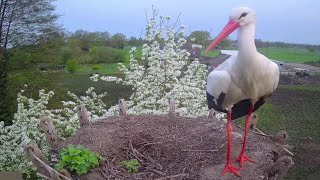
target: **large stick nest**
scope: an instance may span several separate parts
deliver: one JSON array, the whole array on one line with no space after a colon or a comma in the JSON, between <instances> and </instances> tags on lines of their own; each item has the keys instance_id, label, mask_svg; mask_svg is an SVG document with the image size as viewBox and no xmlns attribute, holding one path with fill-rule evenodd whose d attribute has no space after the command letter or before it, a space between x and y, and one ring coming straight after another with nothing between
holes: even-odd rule
<instances>
[{"instance_id":1,"label":"large stick nest","mask_svg":"<svg viewBox=\"0 0 320 180\"><path fill-rule=\"evenodd\" d=\"M82 127L74 135L58 145L60 149L70 144L83 145L93 151L100 153L106 160L97 168L90 170L88 174L78 177L81 179L154 179L162 180L169 179L244 179L248 180L253 179L275 179L285 174L292 164L291 158L285 155L281 144L272 140L272 138L259 135L250 131L248 135L246 154L257 163L252 163L246 162L240 172L241 178L229 173L222 177L220 175L226 163L226 149L227 135L224 123L215 119L209 119L205 117L197 118L193 118L179 117L167 115L159 116L133 116L129 115L110 118ZM241 149L243 138L243 129L234 125L231 157L234 161L239 154ZM129 160L136 159L140 162L139 172L134 174L129 173L119 163L124 160ZM240 164L234 163L235 167Z\"/></svg>"}]
</instances>

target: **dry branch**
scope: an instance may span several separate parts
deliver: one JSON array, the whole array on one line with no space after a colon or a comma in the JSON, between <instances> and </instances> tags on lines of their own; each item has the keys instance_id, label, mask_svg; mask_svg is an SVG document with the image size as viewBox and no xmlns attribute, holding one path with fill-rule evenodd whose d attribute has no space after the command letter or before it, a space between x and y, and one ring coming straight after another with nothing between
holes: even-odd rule
<instances>
[{"instance_id":1,"label":"dry branch","mask_svg":"<svg viewBox=\"0 0 320 180\"><path fill-rule=\"evenodd\" d=\"M58 145L58 135L54 125L53 126L53 122L50 118L46 117L42 117L40 123L47 138L47 140L50 145L52 149L56 149Z\"/></svg>"},{"instance_id":2,"label":"dry branch","mask_svg":"<svg viewBox=\"0 0 320 180\"><path fill-rule=\"evenodd\" d=\"M77 112L80 125L80 127L82 127L86 126L90 124L89 121L87 110L85 106L83 105L79 105L77 108Z\"/></svg>"},{"instance_id":3,"label":"dry branch","mask_svg":"<svg viewBox=\"0 0 320 180\"><path fill-rule=\"evenodd\" d=\"M274 141L279 143L282 144L282 145L283 150L285 151L292 156L294 156L294 154L285 147L283 146L284 144L285 145L288 139L288 135L286 131L281 131L279 132L275 135L268 135L263 132L257 128L255 127L252 128L257 131L250 131L256 134L264 136L269 137ZM239 125L236 125L240 128L243 128Z\"/></svg>"}]
</instances>

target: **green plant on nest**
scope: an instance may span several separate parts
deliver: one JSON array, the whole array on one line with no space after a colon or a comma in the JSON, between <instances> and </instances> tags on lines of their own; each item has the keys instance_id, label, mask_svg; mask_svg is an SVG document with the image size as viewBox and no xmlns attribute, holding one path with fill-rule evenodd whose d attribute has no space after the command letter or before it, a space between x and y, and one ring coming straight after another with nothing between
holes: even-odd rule
<instances>
[{"instance_id":1,"label":"green plant on nest","mask_svg":"<svg viewBox=\"0 0 320 180\"><path fill-rule=\"evenodd\" d=\"M59 162L56 166L56 169L60 171L62 168L66 168L72 172L76 172L79 176L80 175L87 173L89 169L93 168L99 165L99 162L103 160L103 158L97 153L92 152L88 149L82 146L78 145L79 146L70 145L66 148L63 148L60 152L59 154L60 158Z\"/></svg>"},{"instance_id":2,"label":"green plant on nest","mask_svg":"<svg viewBox=\"0 0 320 180\"><path fill-rule=\"evenodd\" d=\"M140 164L138 160L137 159L133 159L131 160L125 160L120 162L120 165L124 166L130 174L131 173L137 173L138 171L139 166Z\"/></svg>"}]
</instances>

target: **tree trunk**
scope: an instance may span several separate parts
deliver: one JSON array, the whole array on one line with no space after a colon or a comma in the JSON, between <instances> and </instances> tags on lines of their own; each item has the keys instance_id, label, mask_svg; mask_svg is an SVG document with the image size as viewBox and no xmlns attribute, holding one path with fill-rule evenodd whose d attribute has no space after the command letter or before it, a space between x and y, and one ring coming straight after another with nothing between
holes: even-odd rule
<instances>
[{"instance_id":1,"label":"tree trunk","mask_svg":"<svg viewBox=\"0 0 320 180\"><path fill-rule=\"evenodd\" d=\"M9 112L8 99L8 95L7 97L8 91L7 87L8 83L8 78L7 80L8 74L8 57L5 52L5 54L0 54L1 58L0 69L0 121L4 121L6 125L9 125L11 121L12 117L11 113Z\"/></svg>"}]
</instances>

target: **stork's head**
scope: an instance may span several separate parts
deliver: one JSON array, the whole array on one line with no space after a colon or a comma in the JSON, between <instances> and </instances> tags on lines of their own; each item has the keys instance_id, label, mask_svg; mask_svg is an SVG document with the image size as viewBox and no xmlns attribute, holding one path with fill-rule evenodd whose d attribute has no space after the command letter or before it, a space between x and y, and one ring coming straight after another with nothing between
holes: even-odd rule
<instances>
[{"instance_id":1,"label":"stork's head","mask_svg":"<svg viewBox=\"0 0 320 180\"><path fill-rule=\"evenodd\" d=\"M237 29L240 28L244 27L250 24L255 23L256 17L255 12L251 9L247 7L238 7L233 9L229 17L230 20L221 32L216 38L208 47L206 50L206 52L210 51L212 49L223 40L230 34Z\"/></svg>"}]
</instances>

